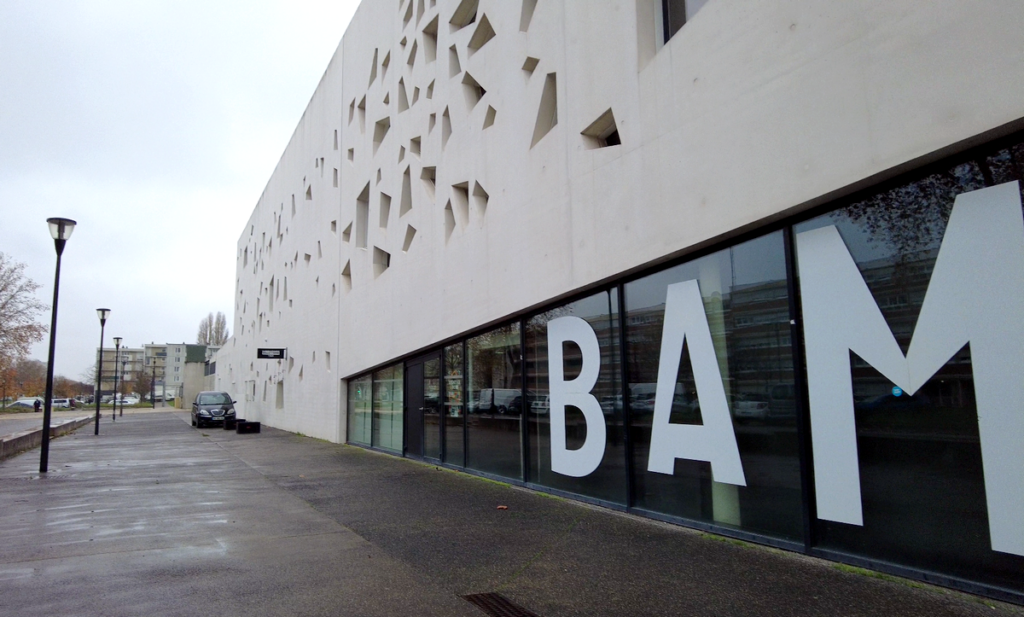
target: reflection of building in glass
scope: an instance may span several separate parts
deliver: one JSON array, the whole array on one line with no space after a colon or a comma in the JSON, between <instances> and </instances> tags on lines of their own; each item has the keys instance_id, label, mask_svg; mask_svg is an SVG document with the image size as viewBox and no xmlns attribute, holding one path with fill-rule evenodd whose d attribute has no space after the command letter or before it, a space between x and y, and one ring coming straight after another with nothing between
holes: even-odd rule
<instances>
[{"instance_id":1,"label":"reflection of building in glass","mask_svg":"<svg viewBox=\"0 0 1024 617\"><path fill-rule=\"evenodd\" d=\"M969 347L965 347L951 359L917 393L894 395L892 383L862 359L851 353L855 405L860 417L859 428L865 432L883 427L932 433L952 433L976 423L972 365ZM887 258L873 260L860 265L865 280L903 353L907 354L931 276L938 251L934 249L907 255L899 263ZM927 413L933 421L923 426L909 417Z\"/></svg>"}]
</instances>

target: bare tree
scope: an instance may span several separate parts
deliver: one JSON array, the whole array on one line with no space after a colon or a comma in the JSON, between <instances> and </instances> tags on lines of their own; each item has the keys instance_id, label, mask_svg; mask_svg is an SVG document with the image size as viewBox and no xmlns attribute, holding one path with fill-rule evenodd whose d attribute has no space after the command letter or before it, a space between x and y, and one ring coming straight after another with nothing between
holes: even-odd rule
<instances>
[{"instance_id":1,"label":"bare tree","mask_svg":"<svg viewBox=\"0 0 1024 617\"><path fill-rule=\"evenodd\" d=\"M215 318L213 328L211 335L211 345L220 347L226 343L229 337L229 332L225 316L222 312L218 312Z\"/></svg>"},{"instance_id":2,"label":"bare tree","mask_svg":"<svg viewBox=\"0 0 1024 617\"><path fill-rule=\"evenodd\" d=\"M24 275L24 264L16 262L0 251L0 370L11 368L18 360L26 357L32 344L41 340L47 330L45 325L37 321L38 315L48 307L36 298L35 292L41 286Z\"/></svg>"},{"instance_id":3,"label":"bare tree","mask_svg":"<svg viewBox=\"0 0 1024 617\"><path fill-rule=\"evenodd\" d=\"M221 312L217 312L216 318L212 312L200 322L197 337L197 344L209 346L223 346L229 337L229 333L226 322L226 316Z\"/></svg>"},{"instance_id":4,"label":"bare tree","mask_svg":"<svg viewBox=\"0 0 1024 617\"><path fill-rule=\"evenodd\" d=\"M202 345L209 345L213 326L213 314L211 311L208 316L202 319L199 325L197 336L197 344Z\"/></svg>"}]
</instances>

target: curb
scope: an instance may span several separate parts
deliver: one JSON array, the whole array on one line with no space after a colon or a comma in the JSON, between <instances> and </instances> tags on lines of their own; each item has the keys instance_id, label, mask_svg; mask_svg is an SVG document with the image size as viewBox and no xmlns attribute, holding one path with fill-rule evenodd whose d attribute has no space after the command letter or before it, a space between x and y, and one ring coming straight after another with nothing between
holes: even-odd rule
<instances>
[{"instance_id":1,"label":"curb","mask_svg":"<svg viewBox=\"0 0 1024 617\"><path fill-rule=\"evenodd\" d=\"M0 439L0 462L27 450L41 446L43 429L41 428L13 434ZM93 416L85 416L80 418L75 418L50 427L50 439L65 435L95 420Z\"/></svg>"}]
</instances>

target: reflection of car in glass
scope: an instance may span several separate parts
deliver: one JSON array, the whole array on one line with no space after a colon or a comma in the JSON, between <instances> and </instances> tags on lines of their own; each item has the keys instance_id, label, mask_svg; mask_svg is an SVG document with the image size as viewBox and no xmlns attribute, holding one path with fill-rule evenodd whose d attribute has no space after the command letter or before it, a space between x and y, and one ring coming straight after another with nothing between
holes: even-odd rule
<instances>
[{"instance_id":1,"label":"reflection of car in glass","mask_svg":"<svg viewBox=\"0 0 1024 617\"><path fill-rule=\"evenodd\" d=\"M683 384L677 383L673 394L671 406L671 422L680 422L684 423L688 420L694 420L699 416L700 406L696 393L684 391ZM632 414L653 413L657 398L656 390L634 386L631 390L630 408ZM653 386L656 384L638 384L638 386Z\"/></svg>"},{"instance_id":2,"label":"reflection of car in glass","mask_svg":"<svg viewBox=\"0 0 1024 617\"><path fill-rule=\"evenodd\" d=\"M733 395L730 404L733 416L738 420L766 420L769 414L769 402L763 399L749 394L740 394Z\"/></svg>"},{"instance_id":3,"label":"reflection of car in glass","mask_svg":"<svg viewBox=\"0 0 1024 617\"><path fill-rule=\"evenodd\" d=\"M486 413L503 415L511 412L516 398L521 396L520 390L514 389L485 388L481 390L476 398L476 402L475 413Z\"/></svg>"},{"instance_id":4,"label":"reflection of car in glass","mask_svg":"<svg viewBox=\"0 0 1024 617\"><path fill-rule=\"evenodd\" d=\"M770 386L766 389L768 404L768 418L771 420L778 420L783 421L795 419L796 415L795 392L795 385L791 384L781 384Z\"/></svg>"},{"instance_id":5,"label":"reflection of car in glass","mask_svg":"<svg viewBox=\"0 0 1024 617\"><path fill-rule=\"evenodd\" d=\"M622 395L606 395L601 398L600 405L604 414L611 415L622 411L623 405L623 400Z\"/></svg>"},{"instance_id":6,"label":"reflection of car in glass","mask_svg":"<svg viewBox=\"0 0 1024 617\"><path fill-rule=\"evenodd\" d=\"M226 419L231 420L235 419L235 411L233 406L234 402L226 392L205 391L199 393L193 403L191 415L192 426L199 427L215 424L223 424Z\"/></svg>"},{"instance_id":7,"label":"reflection of car in glass","mask_svg":"<svg viewBox=\"0 0 1024 617\"><path fill-rule=\"evenodd\" d=\"M522 415L524 408L522 394L517 394L509 404L508 412L512 415ZM537 394L531 391L526 391L526 397L527 405L532 408L532 403L540 398Z\"/></svg>"},{"instance_id":8,"label":"reflection of car in glass","mask_svg":"<svg viewBox=\"0 0 1024 617\"><path fill-rule=\"evenodd\" d=\"M882 411L891 412L923 410L932 406L930 398L926 395L920 392L915 395L904 394L900 396L896 396L892 394L887 394L855 403L855 409L858 411Z\"/></svg>"},{"instance_id":9,"label":"reflection of car in glass","mask_svg":"<svg viewBox=\"0 0 1024 617\"><path fill-rule=\"evenodd\" d=\"M644 392L635 394L631 397L630 404L630 408L634 413L653 412L657 393L653 392Z\"/></svg>"},{"instance_id":10,"label":"reflection of car in glass","mask_svg":"<svg viewBox=\"0 0 1024 617\"><path fill-rule=\"evenodd\" d=\"M550 413L550 395L545 395L531 403L531 409L532 413L541 415Z\"/></svg>"}]
</instances>

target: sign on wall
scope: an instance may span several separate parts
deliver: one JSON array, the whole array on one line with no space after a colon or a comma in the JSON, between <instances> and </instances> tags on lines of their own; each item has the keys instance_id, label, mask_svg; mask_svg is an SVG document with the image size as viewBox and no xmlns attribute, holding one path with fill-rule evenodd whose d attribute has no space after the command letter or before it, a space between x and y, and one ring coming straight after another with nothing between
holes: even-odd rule
<instances>
[{"instance_id":1,"label":"sign on wall","mask_svg":"<svg viewBox=\"0 0 1024 617\"><path fill-rule=\"evenodd\" d=\"M281 360L287 358L287 348L258 348L257 353L257 359Z\"/></svg>"}]
</instances>

